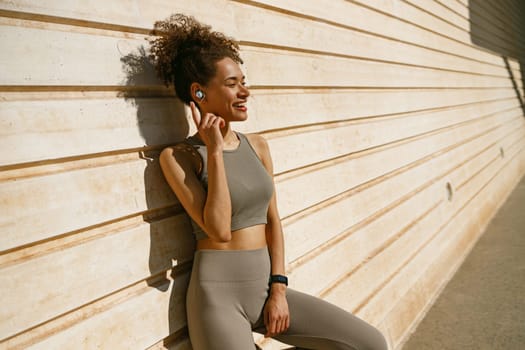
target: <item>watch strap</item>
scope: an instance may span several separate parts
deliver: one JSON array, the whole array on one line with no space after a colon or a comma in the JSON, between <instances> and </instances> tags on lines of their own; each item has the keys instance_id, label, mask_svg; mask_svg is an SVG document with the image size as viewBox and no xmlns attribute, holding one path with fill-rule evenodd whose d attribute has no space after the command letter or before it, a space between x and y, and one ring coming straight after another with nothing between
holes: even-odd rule
<instances>
[{"instance_id":1,"label":"watch strap","mask_svg":"<svg viewBox=\"0 0 525 350\"><path fill-rule=\"evenodd\" d=\"M287 287L288 285L288 279L286 276L282 275L274 274L276 275L271 275L270 278L269 282L270 284L275 283L281 283L286 285Z\"/></svg>"}]
</instances>

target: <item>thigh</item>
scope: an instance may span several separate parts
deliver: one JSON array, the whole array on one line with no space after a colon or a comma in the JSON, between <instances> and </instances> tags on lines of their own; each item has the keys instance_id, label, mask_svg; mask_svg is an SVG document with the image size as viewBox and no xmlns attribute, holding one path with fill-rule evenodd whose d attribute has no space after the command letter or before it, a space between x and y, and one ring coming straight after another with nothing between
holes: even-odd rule
<instances>
[{"instance_id":1,"label":"thigh","mask_svg":"<svg viewBox=\"0 0 525 350\"><path fill-rule=\"evenodd\" d=\"M223 349L240 350L255 349L255 346L250 326L248 321L239 315L229 314L224 314L220 315L211 313L213 314L207 316L208 321L191 324L188 324L191 344L194 350L225 350Z\"/></svg>"},{"instance_id":2,"label":"thigh","mask_svg":"<svg viewBox=\"0 0 525 350\"><path fill-rule=\"evenodd\" d=\"M339 350L360 350L364 349L377 350L387 350L388 346L382 334L374 327L357 317L336 306L321 299L290 289L286 292L290 313L290 328L284 333L274 338L278 340L289 344L308 349Z\"/></svg>"},{"instance_id":3,"label":"thigh","mask_svg":"<svg viewBox=\"0 0 525 350\"><path fill-rule=\"evenodd\" d=\"M222 350L226 349L237 350L255 349L250 322L240 310L230 303L229 304L226 297L224 303L210 303L196 295L187 295L187 315L188 329L191 343L194 350ZM217 293L219 298L221 293Z\"/></svg>"}]
</instances>

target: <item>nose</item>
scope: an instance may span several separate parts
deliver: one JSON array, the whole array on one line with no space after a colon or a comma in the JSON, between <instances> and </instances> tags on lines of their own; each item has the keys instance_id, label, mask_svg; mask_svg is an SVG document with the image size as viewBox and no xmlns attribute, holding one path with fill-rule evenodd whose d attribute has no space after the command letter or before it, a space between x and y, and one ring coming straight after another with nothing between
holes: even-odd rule
<instances>
[{"instance_id":1,"label":"nose","mask_svg":"<svg viewBox=\"0 0 525 350\"><path fill-rule=\"evenodd\" d=\"M250 96L250 92L247 86L241 84L240 87L241 87L239 91L239 97L241 97L245 98L249 96Z\"/></svg>"}]
</instances>

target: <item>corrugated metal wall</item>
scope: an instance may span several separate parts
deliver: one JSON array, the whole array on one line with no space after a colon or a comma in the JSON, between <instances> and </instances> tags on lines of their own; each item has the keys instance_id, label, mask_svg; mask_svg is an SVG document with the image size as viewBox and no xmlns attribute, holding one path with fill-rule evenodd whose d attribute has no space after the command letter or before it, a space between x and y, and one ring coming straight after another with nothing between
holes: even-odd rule
<instances>
[{"instance_id":1,"label":"corrugated metal wall","mask_svg":"<svg viewBox=\"0 0 525 350\"><path fill-rule=\"evenodd\" d=\"M336 303L381 328L393 349L399 347L478 237L503 200L525 172L525 125L523 97L524 32L522 26L525 10L521 1L413 0L319 1L265 0L255 1L213 0L183 1L116 0L112 1L0 0L0 228L0 300L0 348L62 349L66 348L101 349L189 348L185 326L184 295L194 249L187 218L161 176L156 157L161 149L193 132L185 109L156 79L147 57L145 38L154 21L176 12L185 12L240 40L252 94L250 121L237 127L239 131L260 133L268 139L274 158L279 207L285 229L288 269L293 287ZM255 337L267 349L279 346Z\"/></svg>"}]
</instances>

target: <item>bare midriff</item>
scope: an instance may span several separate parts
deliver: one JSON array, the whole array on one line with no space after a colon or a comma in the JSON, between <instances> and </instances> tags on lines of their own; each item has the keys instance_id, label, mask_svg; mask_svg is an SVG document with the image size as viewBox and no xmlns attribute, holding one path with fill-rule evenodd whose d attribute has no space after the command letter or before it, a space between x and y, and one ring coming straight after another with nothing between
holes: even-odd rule
<instances>
[{"instance_id":1,"label":"bare midriff","mask_svg":"<svg viewBox=\"0 0 525 350\"><path fill-rule=\"evenodd\" d=\"M265 224L262 224L240 229L232 232L231 240L227 242L219 242L208 238L199 240L197 242L197 249L233 250L250 250L262 248L266 246Z\"/></svg>"}]
</instances>

